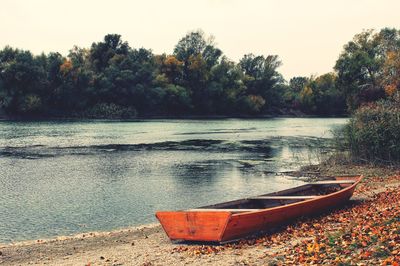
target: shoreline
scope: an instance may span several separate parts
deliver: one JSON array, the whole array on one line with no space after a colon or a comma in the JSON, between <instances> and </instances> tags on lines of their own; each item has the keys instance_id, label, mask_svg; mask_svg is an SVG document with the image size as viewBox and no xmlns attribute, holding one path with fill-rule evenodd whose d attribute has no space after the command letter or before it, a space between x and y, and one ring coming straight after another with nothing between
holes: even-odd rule
<instances>
[{"instance_id":1,"label":"shoreline","mask_svg":"<svg viewBox=\"0 0 400 266\"><path fill-rule=\"evenodd\" d=\"M212 120L235 119L269 119L292 118L349 118L349 115L337 115L333 116L313 115L302 114L300 115L255 115L253 116L249 115L231 116L217 115L205 116L199 115L177 116L142 116L131 118L101 118L79 117L19 117L15 116L9 117L0 117L0 121L4 121L8 122L17 121L17 122L24 121L34 122L35 121L100 121L111 121L130 122L134 122L146 120Z\"/></svg>"},{"instance_id":2,"label":"shoreline","mask_svg":"<svg viewBox=\"0 0 400 266\"><path fill-rule=\"evenodd\" d=\"M4 243L0 242L0 249L11 246L27 246L35 244L53 243L59 241L68 241L86 238L101 237L107 236L115 234L119 234L131 232L138 231L144 232L153 230L162 226L158 223L150 223L136 226L128 227L121 228L108 231L87 231L69 235L63 235L46 238L42 238L34 239L29 240L13 241L9 243Z\"/></svg>"},{"instance_id":3,"label":"shoreline","mask_svg":"<svg viewBox=\"0 0 400 266\"><path fill-rule=\"evenodd\" d=\"M144 249L148 250L153 245L160 242L163 233L160 225L156 224L150 224L136 227L132 227L106 232L91 232L83 233L71 236L61 236L50 239L45 239L24 241L3 245L0 244L0 265L27 265L31 264L40 265L86 265L92 263L97 260L99 265L102 262L109 266L111 261L114 265L117 261L117 258L109 259L110 255L106 255L105 249L116 249L120 247L126 248L137 246L140 250ZM151 244L143 245L146 240L150 240ZM163 244L170 245L166 238ZM103 255L93 256L98 253Z\"/></svg>"},{"instance_id":4,"label":"shoreline","mask_svg":"<svg viewBox=\"0 0 400 266\"><path fill-rule=\"evenodd\" d=\"M400 208L385 202L386 193L400 195L400 172L398 168L377 167L361 165L336 165L328 164L310 167L323 175L329 175L333 173L342 174L359 172L365 175L365 179L357 188L353 199L345 206L326 214L294 221L272 233L245 239L233 244L219 245L211 245L195 243L173 243L169 240L159 224L155 223L132 227L106 232L92 232L82 233L71 236L62 236L50 239L23 241L10 244L0 244L0 264L9 265L138 265L146 266L155 265L216 265L265 265L278 259L286 263L310 262L316 258L308 258L309 254L308 249L315 239L309 236L317 232L322 239L327 232L334 230L348 230L347 223L340 225L335 219L342 219L343 213L347 215L359 212L356 217L363 219L368 216L364 212L380 203L386 209ZM370 263L383 262L381 258L370 257ZM305 253L292 253L300 248L306 249ZM353 256L350 254L340 258L346 261L346 256ZM394 259L398 256L393 251ZM368 226L368 219L364 222Z\"/></svg>"}]
</instances>

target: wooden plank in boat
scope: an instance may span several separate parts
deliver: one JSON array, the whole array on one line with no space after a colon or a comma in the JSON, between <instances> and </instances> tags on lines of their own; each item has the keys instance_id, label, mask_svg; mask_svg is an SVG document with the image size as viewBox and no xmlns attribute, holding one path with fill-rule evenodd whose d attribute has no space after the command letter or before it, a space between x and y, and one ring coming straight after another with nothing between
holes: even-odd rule
<instances>
[{"instance_id":1,"label":"wooden plank in boat","mask_svg":"<svg viewBox=\"0 0 400 266\"><path fill-rule=\"evenodd\" d=\"M310 183L308 184L313 185L322 185L339 184L352 184L358 182L355 180L329 180L325 181L321 181Z\"/></svg>"},{"instance_id":2,"label":"wooden plank in boat","mask_svg":"<svg viewBox=\"0 0 400 266\"><path fill-rule=\"evenodd\" d=\"M255 200L288 200L305 199L312 199L320 197L321 196L313 195L311 196L261 196L248 198L248 199Z\"/></svg>"},{"instance_id":3,"label":"wooden plank in boat","mask_svg":"<svg viewBox=\"0 0 400 266\"><path fill-rule=\"evenodd\" d=\"M211 209L200 208L196 209L190 209L185 211L202 212L245 212L256 211L265 210L263 209Z\"/></svg>"}]
</instances>

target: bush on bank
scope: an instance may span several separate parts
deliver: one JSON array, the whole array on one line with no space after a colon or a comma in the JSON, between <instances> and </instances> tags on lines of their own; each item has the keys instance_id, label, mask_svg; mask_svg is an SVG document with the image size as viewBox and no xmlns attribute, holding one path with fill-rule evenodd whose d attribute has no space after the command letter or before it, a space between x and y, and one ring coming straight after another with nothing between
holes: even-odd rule
<instances>
[{"instance_id":1,"label":"bush on bank","mask_svg":"<svg viewBox=\"0 0 400 266\"><path fill-rule=\"evenodd\" d=\"M354 112L349 122L344 129L342 138L349 150L353 159L364 160L371 162L396 164L400 163L400 101L392 99L368 104L361 107Z\"/></svg>"}]
</instances>

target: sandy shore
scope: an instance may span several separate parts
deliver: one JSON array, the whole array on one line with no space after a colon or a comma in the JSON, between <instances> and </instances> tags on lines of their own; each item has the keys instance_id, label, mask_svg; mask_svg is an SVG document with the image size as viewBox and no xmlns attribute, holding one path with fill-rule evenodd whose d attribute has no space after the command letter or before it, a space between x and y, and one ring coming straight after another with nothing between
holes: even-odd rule
<instances>
[{"instance_id":1,"label":"sandy shore","mask_svg":"<svg viewBox=\"0 0 400 266\"><path fill-rule=\"evenodd\" d=\"M158 224L153 224L111 232L95 233L86 233L71 237L59 237L55 239L30 241L4 245L0 245L0 265L144 265L227 265L266 265L274 259L269 255L294 245L313 236L306 236L283 232L268 238L268 242L264 242L255 240L248 243L229 246L221 246L211 247L195 245L184 245L171 243ZM354 198L358 201L366 200L376 194L400 186L399 180L384 182L380 179L367 179L368 185L360 186L360 190ZM309 222L312 224L318 223L323 217L317 218Z\"/></svg>"},{"instance_id":2,"label":"sandy shore","mask_svg":"<svg viewBox=\"0 0 400 266\"><path fill-rule=\"evenodd\" d=\"M186 253L178 252L173 251L181 245L171 243L159 225L150 225L118 231L99 233L88 233L82 234L72 237L60 237L56 239L30 241L0 246L0 265L11 265L218 265L239 265L244 257L251 257L263 254L263 249L253 248L246 250L230 252L226 252L217 256L214 253L207 256L190 256Z\"/></svg>"}]
</instances>

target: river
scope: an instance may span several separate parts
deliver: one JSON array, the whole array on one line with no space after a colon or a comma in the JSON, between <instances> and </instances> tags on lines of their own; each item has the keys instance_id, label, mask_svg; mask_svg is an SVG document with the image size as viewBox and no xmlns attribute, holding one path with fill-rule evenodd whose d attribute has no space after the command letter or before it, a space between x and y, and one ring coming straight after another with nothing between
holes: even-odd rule
<instances>
[{"instance_id":1,"label":"river","mask_svg":"<svg viewBox=\"0 0 400 266\"><path fill-rule=\"evenodd\" d=\"M0 243L67 235L90 231L104 231L155 222L154 211L159 210L184 209L279 190L301 184L303 180L286 175L286 171L295 170L302 166L320 161L319 153L332 136L331 131L344 125L348 119L340 118L280 118L273 119L165 120L115 121L0 121Z\"/></svg>"}]
</instances>

